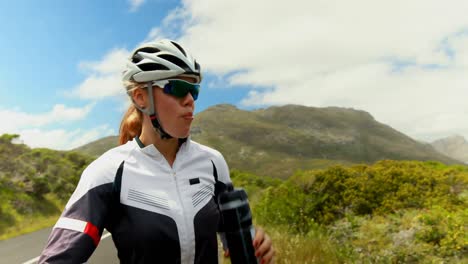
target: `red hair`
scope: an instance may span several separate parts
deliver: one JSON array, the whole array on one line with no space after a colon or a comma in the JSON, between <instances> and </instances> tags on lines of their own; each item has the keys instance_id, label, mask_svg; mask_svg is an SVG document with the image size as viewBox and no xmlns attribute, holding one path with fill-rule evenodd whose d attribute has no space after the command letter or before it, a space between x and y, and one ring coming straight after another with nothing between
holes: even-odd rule
<instances>
[{"instance_id":1,"label":"red hair","mask_svg":"<svg viewBox=\"0 0 468 264\"><path fill-rule=\"evenodd\" d=\"M132 104L131 104L124 116L121 122L119 132L119 144L121 145L126 143L141 134L143 121L143 113ZM135 82L125 82L124 84L129 92L130 91L140 87L142 85Z\"/></svg>"},{"instance_id":2,"label":"red hair","mask_svg":"<svg viewBox=\"0 0 468 264\"><path fill-rule=\"evenodd\" d=\"M132 104L128 109L123 118L120 125L119 134L119 144L121 145L126 143L136 137L140 135L142 130L142 123L143 119L142 112L139 110Z\"/></svg>"}]
</instances>

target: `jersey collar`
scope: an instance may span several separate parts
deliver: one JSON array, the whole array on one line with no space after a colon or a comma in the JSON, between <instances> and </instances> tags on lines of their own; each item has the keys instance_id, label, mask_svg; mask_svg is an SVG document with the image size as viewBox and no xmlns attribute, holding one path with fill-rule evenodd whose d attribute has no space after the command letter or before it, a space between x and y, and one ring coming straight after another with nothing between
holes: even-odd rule
<instances>
[{"instance_id":1,"label":"jersey collar","mask_svg":"<svg viewBox=\"0 0 468 264\"><path fill-rule=\"evenodd\" d=\"M156 147L152 144L145 146L141 141L138 136L134 138L135 143L137 144L142 152L152 157L156 157L158 158L162 157L162 155ZM190 135L180 146L177 155L179 155L186 152L189 148L191 140Z\"/></svg>"}]
</instances>

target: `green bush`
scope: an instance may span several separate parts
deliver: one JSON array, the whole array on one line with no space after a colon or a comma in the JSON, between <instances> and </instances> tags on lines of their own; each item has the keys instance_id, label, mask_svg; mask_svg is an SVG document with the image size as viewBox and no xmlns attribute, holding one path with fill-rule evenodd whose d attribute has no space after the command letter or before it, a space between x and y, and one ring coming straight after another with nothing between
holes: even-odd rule
<instances>
[{"instance_id":1,"label":"green bush","mask_svg":"<svg viewBox=\"0 0 468 264\"><path fill-rule=\"evenodd\" d=\"M329 240L339 249L335 252L353 262L366 263L448 263L466 261L468 242L468 211L467 196L468 168L460 166L448 166L435 162L397 161L381 161L371 166L365 165L358 165L350 167L333 167L325 170L305 171L299 172L279 185L269 187L265 190L255 206L256 210L255 218L259 224L267 226L281 226L287 228L288 232L304 235L320 226L328 230Z\"/></svg>"},{"instance_id":2,"label":"green bush","mask_svg":"<svg viewBox=\"0 0 468 264\"><path fill-rule=\"evenodd\" d=\"M419 220L421 227L416 234L416 238L422 242L430 245L438 250L442 256L452 256L459 257L468 254L468 229L467 225L468 221L468 209L463 209L451 212L439 206L423 212L419 217Z\"/></svg>"},{"instance_id":3,"label":"green bush","mask_svg":"<svg viewBox=\"0 0 468 264\"><path fill-rule=\"evenodd\" d=\"M234 187L239 188L243 188L248 195L251 204L255 204L256 201L261 194L269 187L275 187L282 183L283 181L279 179L275 178L266 177L262 177L249 173L236 170L231 170L230 175L231 179L233 182Z\"/></svg>"},{"instance_id":4,"label":"green bush","mask_svg":"<svg viewBox=\"0 0 468 264\"><path fill-rule=\"evenodd\" d=\"M21 136L17 134L4 134L0 136L0 143L4 143L9 144L15 139L19 138Z\"/></svg>"},{"instance_id":5,"label":"green bush","mask_svg":"<svg viewBox=\"0 0 468 264\"><path fill-rule=\"evenodd\" d=\"M463 224L467 221L465 209L450 213L439 207L428 210L403 210L396 213L382 216L364 216L348 215L328 226L330 240L338 247L345 251L349 259L357 259L362 263L460 263L466 261L467 251L466 247L467 243L466 228ZM458 219L453 222L447 219Z\"/></svg>"},{"instance_id":6,"label":"green bush","mask_svg":"<svg viewBox=\"0 0 468 264\"><path fill-rule=\"evenodd\" d=\"M32 178L32 195L37 198L41 198L47 193L50 191L50 188L49 188L47 176L38 176L40 177L36 177Z\"/></svg>"},{"instance_id":7,"label":"green bush","mask_svg":"<svg viewBox=\"0 0 468 264\"><path fill-rule=\"evenodd\" d=\"M48 221L60 212L65 202L74 190L83 170L92 161L91 157L74 152L58 151L40 148L32 149L22 144L15 144L11 142L19 136L17 135L4 134L0 138L0 237L4 237L6 233L17 232L20 227L28 228L32 224L26 223L33 215L35 219L44 219Z\"/></svg>"},{"instance_id":8,"label":"green bush","mask_svg":"<svg viewBox=\"0 0 468 264\"><path fill-rule=\"evenodd\" d=\"M312 208L314 206L305 194L296 186L289 183L284 183L275 188L271 187L267 188L260 202L255 207L256 218L258 223L265 225L274 225L287 226L295 232L303 233L307 233L314 223L314 219L309 217L307 214Z\"/></svg>"},{"instance_id":9,"label":"green bush","mask_svg":"<svg viewBox=\"0 0 468 264\"><path fill-rule=\"evenodd\" d=\"M338 166L323 170L299 172L276 188L270 188L259 202L259 217L264 220L273 221L279 224L292 224L302 228L307 226L304 219L311 219L320 224L330 224L350 213L357 215L381 215L390 214L405 209L418 209L429 208L435 205L453 209L463 206L467 206L467 201L460 198L462 191L466 188L468 180L468 169L461 167L451 167L438 165L432 161L428 163L412 161L381 161L372 166L360 165L346 168Z\"/></svg>"}]
</instances>

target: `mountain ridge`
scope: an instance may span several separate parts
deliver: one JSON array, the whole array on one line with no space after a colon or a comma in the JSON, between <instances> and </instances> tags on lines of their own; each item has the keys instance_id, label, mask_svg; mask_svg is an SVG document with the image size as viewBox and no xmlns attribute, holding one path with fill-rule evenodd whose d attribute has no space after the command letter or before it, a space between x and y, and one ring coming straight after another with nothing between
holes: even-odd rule
<instances>
[{"instance_id":1,"label":"mountain ridge","mask_svg":"<svg viewBox=\"0 0 468 264\"><path fill-rule=\"evenodd\" d=\"M377 122L369 112L350 108L330 107L321 108L296 105L274 106L267 108L249 111L239 109L232 105L222 104L213 106L197 114L192 126L191 136L193 140L219 150L225 157L231 168L250 171L259 175L270 175L284 178L292 174L296 170L302 170L327 167L336 164L371 163L384 159L403 160L436 160L449 164L461 163L438 152L429 144L421 143L392 128L388 125ZM103 152L103 149L92 154L89 149L100 142L98 141L81 147L76 150L97 156ZM117 137L105 139L114 142L113 146L117 146Z\"/></svg>"}]
</instances>

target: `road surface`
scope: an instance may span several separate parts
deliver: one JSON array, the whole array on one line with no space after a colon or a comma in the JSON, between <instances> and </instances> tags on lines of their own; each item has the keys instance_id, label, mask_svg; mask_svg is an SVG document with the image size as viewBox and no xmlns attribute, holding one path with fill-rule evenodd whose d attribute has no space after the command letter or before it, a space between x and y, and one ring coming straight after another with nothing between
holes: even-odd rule
<instances>
[{"instance_id":1,"label":"road surface","mask_svg":"<svg viewBox=\"0 0 468 264\"><path fill-rule=\"evenodd\" d=\"M39 255L44 247L51 230L51 228L46 228L33 233L28 234L16 237L8 240L0 241L0 264L13 264L17 263L22 264L31 264L36 263ZM106 231L102 237L101 241L92 256L87 263L119 263L116 250L114 245L112 239Z\"/></svg>"}]
</instances>

